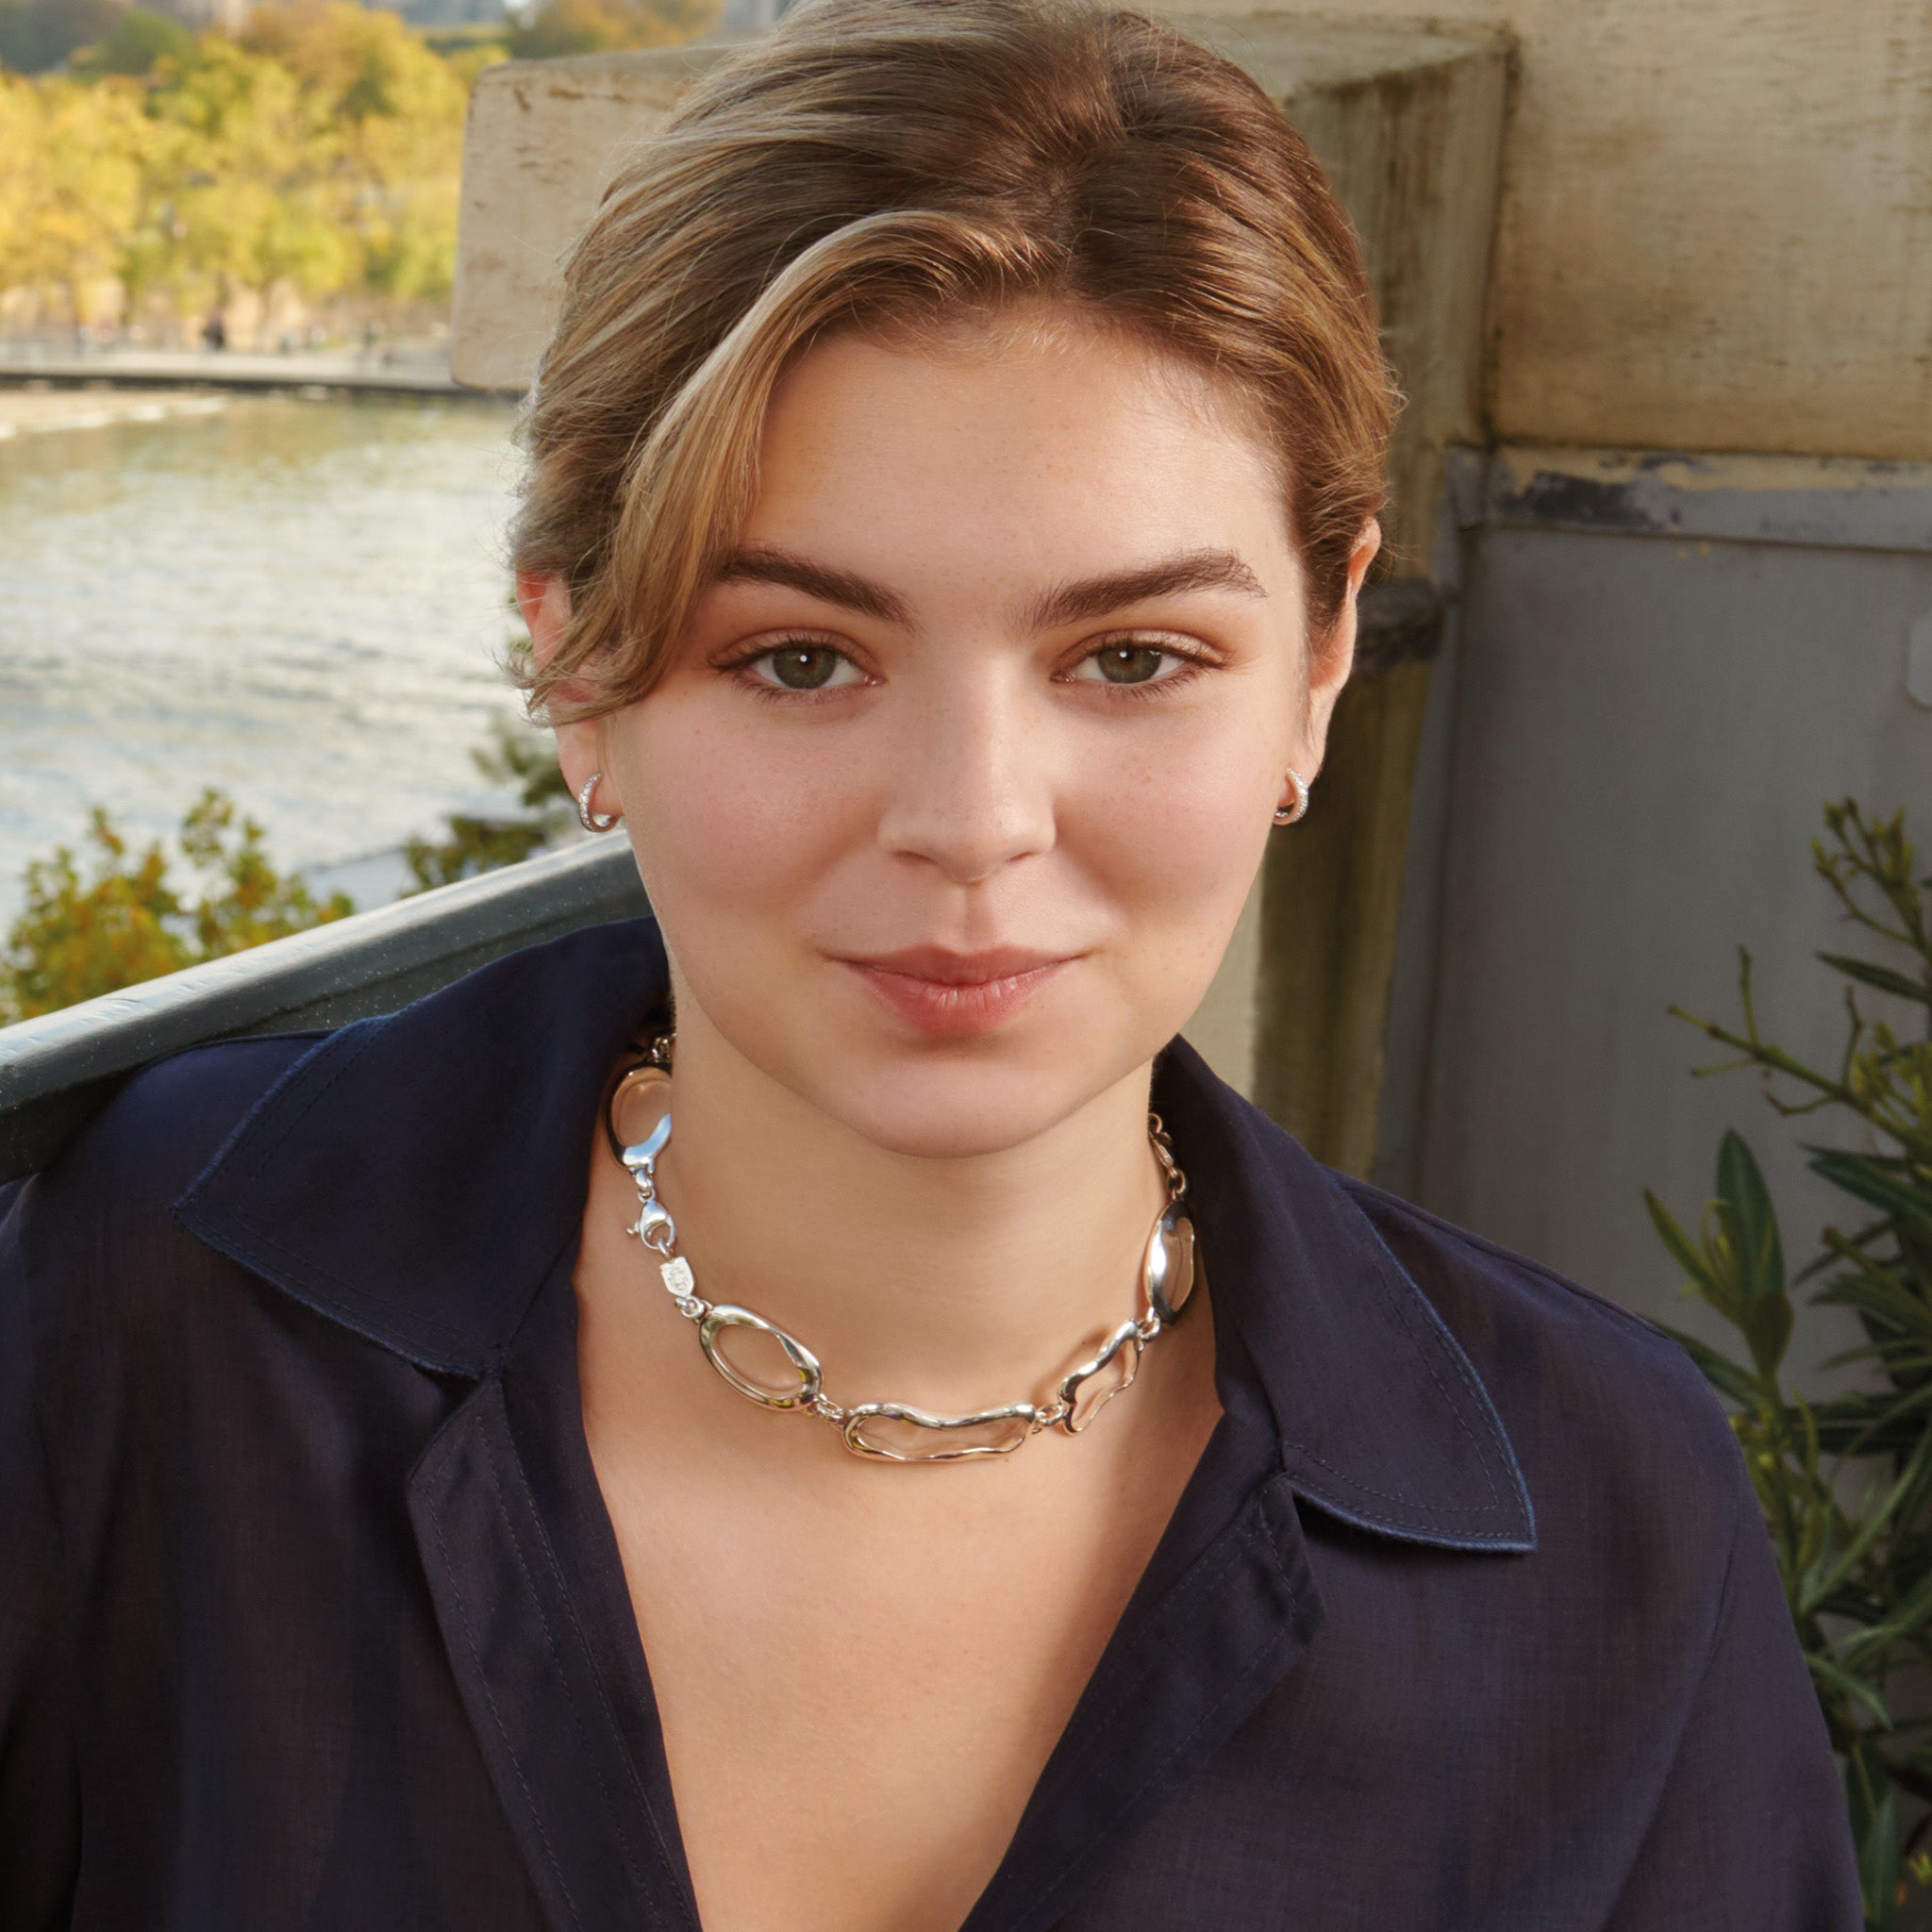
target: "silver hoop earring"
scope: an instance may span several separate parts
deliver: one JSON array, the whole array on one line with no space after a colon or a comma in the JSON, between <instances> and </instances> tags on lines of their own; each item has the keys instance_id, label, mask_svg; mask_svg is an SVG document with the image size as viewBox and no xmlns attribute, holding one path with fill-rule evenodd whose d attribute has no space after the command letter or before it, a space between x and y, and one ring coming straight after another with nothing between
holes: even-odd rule
<instances>
[{"instance_id":1,"label":"silver hoop earring","mask_svg":"<svg viewBox=\"0 0 1932 1932\"><path fill-rule=\"evenodd\" d=\"M1273 824L1277 826L1291 825L1300 821L1307 812L1309 802L1309 785L1291 768L1287 771L1287 780L1293 792L1293 801L1290 806L1277 807L1273 815Z\"/></svg>"},{"instance_id":2,"label":"silver hoop earring","mask_svg":"<svg viewBox=\"0 0 1932 1932\"><path fill-rule=\"evenodd\" d=\"M594 773L575 795L576 811L581 824L586 831L594 833L608 831L618 824L620 815L593 812L591 803L602 776L602 773Z\"/></svg>"}]
</instances>

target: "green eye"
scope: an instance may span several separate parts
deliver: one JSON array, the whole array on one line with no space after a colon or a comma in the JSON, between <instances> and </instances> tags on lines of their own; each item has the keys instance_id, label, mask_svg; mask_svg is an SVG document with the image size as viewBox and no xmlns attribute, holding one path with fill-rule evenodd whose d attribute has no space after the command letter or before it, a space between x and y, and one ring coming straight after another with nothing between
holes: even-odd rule
<instances>
[{"instance_id":1,"label":"green eye","mask_svg":"<svg viewBox=\"0 0 1932 1932\"><path fill-rule=\"evenodd\" d=\"M1104 647L1093 658L1104 679L1114 684L1128 685L1148 682L1156 676L1166 653L1155 646L1122 644Z\"/></svg>"},{"instance_id":2,"label":"green eye","mask_svg":"<svg viewBox=\"0 0 1932 1932\"><path fill-rule=\"evenodd\" d=\"M839 653L825 645L794 645L770 653L768 658L774 680L787 689L804 691L820 690L831 680L841 660Z\"/></svg>"}]
</instances>

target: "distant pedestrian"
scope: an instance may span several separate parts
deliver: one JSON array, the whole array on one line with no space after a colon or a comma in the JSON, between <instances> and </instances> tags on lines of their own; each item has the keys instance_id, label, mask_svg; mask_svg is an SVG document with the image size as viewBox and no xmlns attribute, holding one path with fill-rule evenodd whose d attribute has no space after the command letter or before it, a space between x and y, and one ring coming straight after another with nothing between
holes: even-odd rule
<instances>
[{"instance_id":1,"label":"distant pedestrian","mask_svg":"<svg viewBox=\"0 0 1932 1932\"><path fill-rule=\"evenodd\" d=\"M203 347L211 352L222 352L227 349L227 335L224 314L218 309L210 312L202 330Z\"/></svg>"}]
</instances>

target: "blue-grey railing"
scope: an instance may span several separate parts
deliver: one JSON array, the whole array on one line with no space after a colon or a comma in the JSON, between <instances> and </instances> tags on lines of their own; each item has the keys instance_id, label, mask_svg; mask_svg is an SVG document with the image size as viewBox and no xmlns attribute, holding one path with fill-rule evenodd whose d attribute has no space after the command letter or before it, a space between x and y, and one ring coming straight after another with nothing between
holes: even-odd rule
<instances>
[{"instance_id":1,"label":"blue-grey railing","mask_svg":"<svg viewBox=\"0 0 1932 1932\"><path fill-rule=\"evenodd\" d=\"M148 1062L204 1041L237 1035L325 1027L394 1009L500 955L592 924L627 918L649 910L626 839L615 837L543 856L0 1029L0 1182L33 1172L52 1158L127 1074Z\"/></svg>"}]
</instances>

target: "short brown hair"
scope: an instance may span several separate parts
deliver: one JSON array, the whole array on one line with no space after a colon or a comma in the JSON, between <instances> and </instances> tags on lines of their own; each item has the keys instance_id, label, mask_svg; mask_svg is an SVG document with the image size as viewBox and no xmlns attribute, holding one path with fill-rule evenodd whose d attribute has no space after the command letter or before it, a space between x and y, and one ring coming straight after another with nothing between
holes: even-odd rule
<instances>
[{"instance_id":1,"label":"short brown hair","mask_svg":"<svg viewBox=\"0 0 1932 1932\"><path fill-rule=\"evenodd\" d=\"M774 383L791 358L827 330L929 322L1042 296L1129 329L1246 391L1278 449L1313 625L1324 629L1343 603L1349 553L1379 505L1393 397L1354 232L1307 147L1259 87L1232 62L1141 15L1064 0L810 0L700 83L613 182L568 263L561 308L521 426L529 459L511 549L517 569L562 576L572 591L572 619L550 662L527 675L532 703L558 718L613 710L650 691L696 596L741 527L755 496L758 444ZM563 705L566 679L587 695Z\"/></svg>"}]
</instances>

